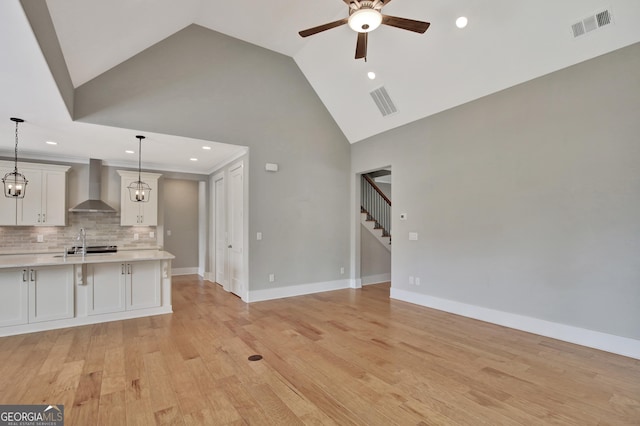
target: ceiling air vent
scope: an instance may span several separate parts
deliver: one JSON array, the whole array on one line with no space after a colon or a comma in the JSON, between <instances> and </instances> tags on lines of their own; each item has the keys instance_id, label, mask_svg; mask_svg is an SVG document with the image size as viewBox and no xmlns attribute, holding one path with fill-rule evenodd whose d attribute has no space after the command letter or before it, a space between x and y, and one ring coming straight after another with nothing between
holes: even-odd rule
<instances>
[{"instance_id":1,"label":"ceiling air vent","mask_svg":"<svg viewBox=\"0 0 640 426\"><path fill-rule=\"evenodd\" d=\"M391 99L388 94L388 93L384 87L381 87L369 93L383 116L386 116L397 112L396 107Z\"/></svg>"},{"instance_id":2,"label":"ceiling air vent","mask_svg":"<svg viewBox=\"0 0 640 426\"><path fill-rule=\"evenodd\" d=\"M603 11L596 13L585 18L571 25L572 33L574 38L578 37L612 23L612 16L609 10L603 10Z\"/></svg>"}]
</instances>

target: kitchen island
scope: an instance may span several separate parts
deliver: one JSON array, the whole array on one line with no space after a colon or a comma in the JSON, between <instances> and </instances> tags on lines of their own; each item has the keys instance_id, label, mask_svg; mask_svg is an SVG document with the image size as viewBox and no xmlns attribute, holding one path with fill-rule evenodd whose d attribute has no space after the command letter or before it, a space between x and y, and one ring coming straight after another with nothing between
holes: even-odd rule
<instances>
[{"instance_id":1,"label":"kitchen island","mask_svg":"<svg viewBox=\"0 0 640 426\"><path fill-rule=\"evenodd\" d=\"M111 253L79 255L65 255L58 253L0 255L0 336L4 336L139 317L171 313L171 261L174 255L160 250L128 250Z\"/></svg>"}]
</instances>

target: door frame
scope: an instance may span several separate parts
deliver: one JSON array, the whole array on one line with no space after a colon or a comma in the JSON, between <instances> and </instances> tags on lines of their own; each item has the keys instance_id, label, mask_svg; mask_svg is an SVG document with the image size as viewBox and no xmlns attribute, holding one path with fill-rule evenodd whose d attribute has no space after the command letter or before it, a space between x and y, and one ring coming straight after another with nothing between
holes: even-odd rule
<instances>
[{"instance_id":1,"label":"door frame","mask_svg":"<svg viewBox=\"0 0 640 426\"><path fill-rule=\"evenodd\" d=\"M218 215L216 214L218 211L217 182L223 181L222 196L222 200L223 204L222 208L223 216L221 219L223 232L227 233L227 207L226 198L227 194L226 187L227 184L225 171L223 170L210 177L210 219L210 239L211 243L209 261L211 273L211 281L217 283L223 287L225 291L230 291L228 283L227 268L227 256L226 252L227 236L224 236L224 256L223 265L224 271L222 271L224 279L222 283L218 281L218 268L217 249L218 237L217 233L218 229Z\"/></svg>"},{"instance_id":2,"label":"door frame","mask_svg":"<svg viewBox=\"0 0 640 426\"><path fill-rule=\"evenodd\" d=\"M363 175L375 171L389 168L393 170L390 164L352 173L351 192L353 194L352 203L351 215L350 256L350 271L351 269L350 284L350 288L362 288L361 253L361 189L360 182ZM391 256L392 278L393 276L393 246L392 244ZM393 229L394 218L392 213L392 227Z\"/></svg>"},{"instance_id":3,"label":"door frame","mask_svg":"<svg viewBox=\"0 0 640 426\"><path fill-rule=\"evenodd\" d=\"M240 227L242 231L242 253L240 259L240 272L242 279L242 284L240 289L236 289L236 293L245 303L248 299L248 251L249 247L248 242L248 186L246 168L243 160L233 164L228 167L228 178L226 187L227 213L227 221L226 225L227 231L227 242L231 246L232 231L231 227L233 226L232 211L233 204L232 199L232 176L234 172L240 169L240 176L242 180L242 213ZM231 251L234 249L230 247L227 253L227 281L229 285L230 292L233 286L231 272L232 256Z\"/></svg>"}]
</instances>

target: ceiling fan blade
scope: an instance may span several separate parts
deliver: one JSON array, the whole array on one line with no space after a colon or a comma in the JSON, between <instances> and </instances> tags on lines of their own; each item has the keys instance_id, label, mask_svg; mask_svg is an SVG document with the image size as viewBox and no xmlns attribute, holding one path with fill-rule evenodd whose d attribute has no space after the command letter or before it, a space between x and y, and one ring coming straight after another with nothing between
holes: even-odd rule
<instances>
[{"instance_id":1,"label":"ceiling fan blade","mask_svg":"<svg viewBox=\"0 0 640 426\"><path fill-rule=\"evenodd\" d=\"M430 23L426 22L396 17L385 15L383 15L382 20L382 24L399 28L419 33L423 33L430 27Z\"/></svg>"},{"instance_id":2,"label":"ceiling fan blade","mask_svg":"<svg viewBox=\"0 0 640 426\"><path fill-rule=\"evenodd\" d=\"M358 35L356 48L355 59L359 59L364 58L366 63L367 50L368 38L368 32L359 32Z\"/></svg>"},{"instance_id":3,"label":"ceiling fan blade","mask_svg":"<svg viewBox=\"0 0 640 426\"><path fill-rule=\"evenodd\" d=\"M348 17L340 20L329 23L308 29L299 32L300 37L306 37L343 25L348 22Z\"/></svg>"}]
</instances>

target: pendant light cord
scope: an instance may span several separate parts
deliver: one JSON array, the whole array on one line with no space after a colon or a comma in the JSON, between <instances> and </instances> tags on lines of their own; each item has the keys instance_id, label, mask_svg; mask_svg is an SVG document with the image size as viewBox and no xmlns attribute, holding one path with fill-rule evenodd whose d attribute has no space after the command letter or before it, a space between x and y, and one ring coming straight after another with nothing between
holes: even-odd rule
<instances>
[{"instance_id":1,"label":"pendant light cord","mask_svg":"<svg viewBox=\"0 0 640 426\"><path fill-rule=\"evenodd\" d=\"M17 166L18 156L18 127L19 123L20 122L16 121L15 138L15 147L14 166L14 173L17 175L18 170Z\"/></svg>"},{"instance_id":2,"label":"pendant light cord","mask_svg":"<svg viewBox=\"0 0 640 426\"><path fill-rule=\"evenodd\" d=\"M141 180L141 147L142 137L138 137L139 141L139 177L138 181L140 184Z\"/></svg>"}]
</instances>

